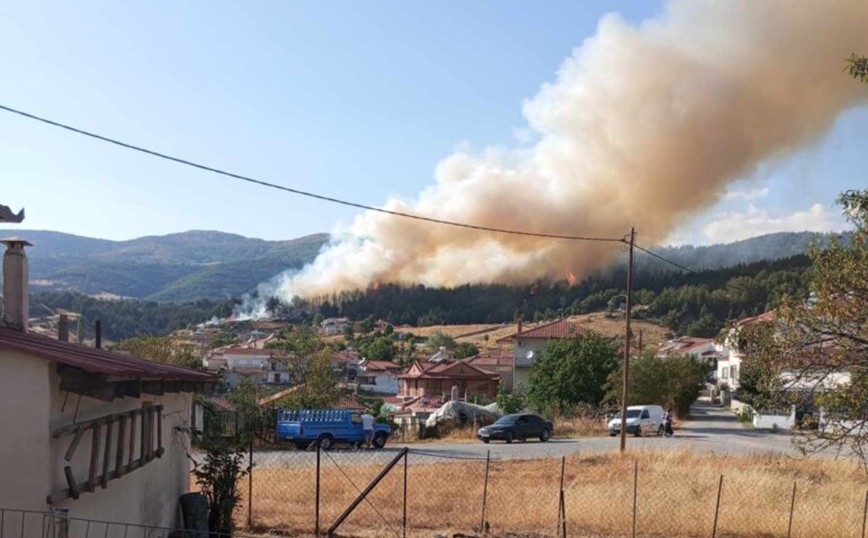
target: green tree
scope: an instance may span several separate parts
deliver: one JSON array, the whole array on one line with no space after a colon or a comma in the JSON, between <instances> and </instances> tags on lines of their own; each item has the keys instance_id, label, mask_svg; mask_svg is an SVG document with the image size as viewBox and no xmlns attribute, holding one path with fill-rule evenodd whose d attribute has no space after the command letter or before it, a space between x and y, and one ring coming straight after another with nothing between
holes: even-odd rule
<instances>
[{"instance_id":1,"label":"green tree","mask_svg":"<svg viewBox=\"0 0 868 538\"><path fill-rule=\"evenodd\" d=\"M868 82L868 57L855 54L852 54L848 60L847 71L852 77L863 82Z\"/></svg>"},{"instance_id":2,"label":"green tree","mask_svg":"<svg viewBox=\"0 0 868 538\"><path fill-rule=\"evenodd\" d=\"M619 357L619 343L593 332L587 332L576 337L557 340L549 344L547 348L536 361L531 370L528 400L536 409L566 412L580 402L598 406L606 395L605 387L608 376L618 367Z\"/></svg>"},{"instance_id":3,"label":"green tree","mask_svg":"<svg viewBox=\"0 0 868 538\"><path fill-rule=\"evenodd\" d=\"M454 356L458 359L462 359L475 356L475 355L479 354L479 350L477 346L471 343L465 342L457 345L454 350Z\"/></svg>"},{"instance_id":4,"label":"green tree","mask_svg":"<svg viewBox=\"0 0 868 538\"><path fill-rule=\"evenodd\" d=\"M322 408L329 407L337 401L339 394L336 377L331 365L331 352L326 349L318 352L304 359L296 359L297 364L291 369L294 374L294 379L297 383L288 394L274 404L280 407L300 409Z\"/></svg>"},{"instance_id":5,"label":"green tree","mask_svg":"<svg viewBox=\"0 0 868 538\"><path fill-rule=\"evenodd\" d=\"M359 350L364 357L374 360L393 361L397 354L397 345L392 337L381 336L374 338L368 342L359 346Z\"/></svg>"},{"instance_id":6,"label":"green tree","mask_svg":"<svg viewBox=\"0 0 868 538\"><path fill-rule=\"evenodd\" d=\"M292 358L301 358L306 357L325 348L325 344L316 334L311 327L304 325L290 326L281 333L277 339L266 344L266 348L285 351L286 355Z\"/></svg>"},{"instance_id":7,"label":"green tree","mask_svg":"<svg viewBox=\"0 0 868 538\"><path fill-rule=\"evenodd\" d=\"M433 352L436 352L440 347L444 347L450 351L456 348L456 343L453 337L443 332L436 332L428 337L427 347Z\"/></svg>"},{"instance_id":8,"label":"green tree","mask_svg":"<svg viewBox=\"0 0 868 538\"><path fill-rule=\"evenodd\" d=\"M663 357L656 357L651 353L647 352L631 360L628 390L628 405L656 404L673 408L679 417L684 418L689 416L690 406L697 399L712 368L710 364L691 355L670 355ZM622 369L618 368L608 378L608 400L614 403L621 404Z\"/></svg>"},{"instance_id":9,"label":"green tree","mask_svg":"<svg viewBox=\"0 0 868 538\"><path fill-rule=\"evenodd\" d=\"M366 335L371 333L374 329L375 325L375 321L373 316L368 316L360 322L360 331L362 335Z\"/></svg>"},{"instance_id":10,"label":"green tree","mask_svg":"<svg viewBox=\"0 0 868 538\"><path fill-rule=\"evenodd\" d=\"M121 341L114 346L114 350L127 352L136 357L158 362L191 368L201 368L201 361L196 352L195 347L191 344L179 343L169 337L147 336L139 336Z\"/></svg>"},{"instance_id":11,"label":"green tree","mask_svg":"<svg viewBox=\"0 0 868 538\"><path fill-rule=\"evenodd\" d=\"M786 299L778 310L774 337L756 344L758 359L766 361L770 367L768 385L798 386L800 391L775 391L778 404L797 404L807 388L815 406L825 410L825 427L818 430L802 432L801 447L806 453L831 447L848 448L859 457L868 470L868 326L868 249L866 245L866 223L868 219L868 190L844 192L839 198L845 217L856 227L851 242L832 241L826 249L815 248L810 254L813 264L811 295L808 300Z\"/></svg>"},{"instance_id":12,"label":"green tree","mask_svg":"<svg viewBox=\"0 0 868 538\"><path fill-rule=\"evenodd\" d=\"M498 387L498 391L496 397L496 401L498 408L502 413L507 414L517 413L525 409L526 403L526 390L524 386L520 384L513 390L508 389L502 382Z\"/></svg>"}]
</instances>

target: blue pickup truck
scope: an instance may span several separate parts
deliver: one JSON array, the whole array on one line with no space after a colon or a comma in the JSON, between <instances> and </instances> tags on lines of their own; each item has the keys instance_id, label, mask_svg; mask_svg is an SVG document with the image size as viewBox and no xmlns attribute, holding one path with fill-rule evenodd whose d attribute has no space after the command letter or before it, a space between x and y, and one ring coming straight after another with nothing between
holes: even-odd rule
<instances>
[{"instance_id":1,"label":"blue pickup truck","mask_svg":"<svg viewBox=\"0 0 868 538\"><path fill-rule=\"evenodd\" d=\"M279 440L291 442L299 449L305 449L312 443L317 442L324 451L333 447L335 443L340 442L358 446L364 442L364 435L360 412L343 409L323 409L299 410L279 409L277 416L277 435ZM384 447L391 431L388 425L375 423L372 445L379 449Z\"/></svg>"}]
</instances>

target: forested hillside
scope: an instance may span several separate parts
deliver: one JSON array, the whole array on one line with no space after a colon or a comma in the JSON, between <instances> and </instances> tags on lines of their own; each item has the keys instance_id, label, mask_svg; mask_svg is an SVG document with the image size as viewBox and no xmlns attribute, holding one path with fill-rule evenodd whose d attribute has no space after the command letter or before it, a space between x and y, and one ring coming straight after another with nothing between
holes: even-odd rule
<instances>
[{"instance_id":1,"label":"forested hillside","mask_svg":"<svg viewBox=\"0 0 868 538\"><path fill-rule=\"evenodd\" d=\"M626 273L622 268L582 280L576 287L563 282L515 287L499 285L469 285L451 289L433 289L422 286L404 287L385 285L367 291L338 294L315 302L318 312L325 317L342 316L357 319L373 316L397 324L425 325L511 322L519 318L534 321L619 307L624 300ZM801 255L781 260L741 264L727 268L692 273L637 271L635 281L636 315L659 320L675 332L699 336L715 336L727 320L754 315L774 307L784 295L800 298L807 296L809 261L807 256Z\"/></svg>"},{"instance_id":2,"label":"forested hillside","mask_svg":"<svg viewBox=\"0 0 868 538\"><path fill-rule=\"evenodd\" d=\"M239 296L253 290L257 285L289 269L297 269L313 260L327 240L325 233L284 241L267 241L214 231L193 231L163 236L151 236L125 241L112 241L82 237L56 232L8 229L0 230L0 234L21 236L35 245L29 249L31 285L34 291L70 291L93 295L105 294L165 302L190 302L201 298L222 299ZM802 254L812 241L827 241L829 236L804 232L771 234L729 244L698 247L689 246L654 248L655 252L680 264L695 269L713 269ZM642 275L671 271L673 267L639 251L636 257L637 274ZM614 261L611 270L623 272L624 259ZM513 292L504 291L508 304L514 304ZM421 312L413 308L416 316L423 316L428 309Z\"/></svg>"},{"instance_id":3,"label":"forested hillside","mask_svg":"<svg viewBox=\"0 0 868 538\"><path fill-rule=\"evenodd\" d=\"M163 236L144 237L126 241L112 241L81 237L57 232L9 229L0 230L0 234L20 236L34 244L29 250L31 285L35 291L70 291L88 294L106 294L166 302L194 301L201 298L220 299L238 296L251 290L258 284L288 269L297 269L313 260L327 239L326 234L317 234L286 241L267 241L214 231L193 231Z\"/></svg>"}]
</instances>

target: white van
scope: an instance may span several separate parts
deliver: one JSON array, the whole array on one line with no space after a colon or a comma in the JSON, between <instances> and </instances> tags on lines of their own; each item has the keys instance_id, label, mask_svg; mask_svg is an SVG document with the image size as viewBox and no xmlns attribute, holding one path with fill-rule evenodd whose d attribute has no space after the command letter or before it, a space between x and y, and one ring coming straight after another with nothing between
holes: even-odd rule
<instances>
[{"instance_id":1,"label":"white van","mask_svg":"<svg viewBox=\"0 0 868 538\"><path fill-rule=\"evenodd\" d=\"M639 436L643 433L658 433L662 426L664 411L662 407L658 405L637 405L627 407L626 426L627 433ZM621 424L621 415L619 411L608 423L608 431L610 436L615 436L620 434Z\"/></svg>"}]
</instances>

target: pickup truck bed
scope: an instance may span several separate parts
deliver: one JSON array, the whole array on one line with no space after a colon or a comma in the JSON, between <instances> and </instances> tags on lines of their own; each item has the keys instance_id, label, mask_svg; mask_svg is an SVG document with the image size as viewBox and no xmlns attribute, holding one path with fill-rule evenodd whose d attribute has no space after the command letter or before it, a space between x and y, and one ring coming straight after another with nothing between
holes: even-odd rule
<instances>
[{"instance_id":1,"label":"pickup truck bed","mask_svg":"<svg viewBox=\"0 0 868 538\"><path fill-rule=\"evenodd\" d=\"M299 449L306 449L311 443L318 442L323 449L331 449L335 443L348 443L352 445L361 445L364 441L364 433L361 421L361 412L344 409L322 409L300 410L278 409L277 434L279 440L291 442ZM383 448L391 432L389 427L384 424L375 424L372 445L376 448Z\"/></svg>"}]
</instances>

